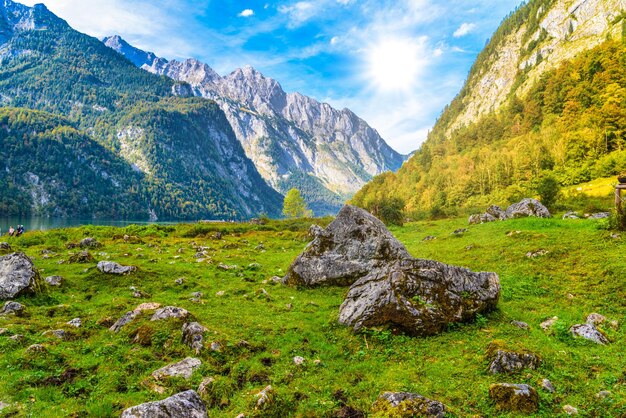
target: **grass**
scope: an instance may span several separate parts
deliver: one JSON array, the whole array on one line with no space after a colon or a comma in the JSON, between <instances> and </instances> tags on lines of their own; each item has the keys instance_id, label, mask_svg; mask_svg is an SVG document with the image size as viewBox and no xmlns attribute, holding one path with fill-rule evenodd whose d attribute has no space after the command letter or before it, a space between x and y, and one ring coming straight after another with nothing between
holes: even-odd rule
<instances>
[{"instance_id":1,"label":"grass","mask_svg":"<svg viewBox=\"0 0 626 418\"><path fill-rule=\"evenodd\" d=\"M453 417L500 416L488 396L489 385L496 382L528 383L540 391L540 417L566 416L561 409L566 403L577 407L583 417L618 417L626 414L626 318L624 280L626 269L623 242L610 237L601 220L522 219L468 226L465 218L408 224L391 230L415 257L430 258L480 271L497 271L502 282L500 309L469 324L451 326L448 332L430 338L411 338L379 328L356 334L337 324L338 310L347 288L296 289L273 284L270 277L283 275L291 262L306 246L309 222L271 222L267 225L223 224L198 224L173 226L87 227L28 233L10 244L29 255L44 276L63 275L64 284L36 296L24 296L16 299L27 307L25 317L0 317L0 327L10 330L0 337L0 401L10 404L0 415L38 417L114 417L130 406L163 398L186 389L196 389L205 376L216 379L205 399L211 416L335 417L343 404L336 392L342 390L348 405L373 416L372 405L382 391L413 391L447 404ZM194 354L181 340L180 322L150 322L148 312L115 334L107 330L112 321L147 300L185 308L208 329L206 343L220 342L222 352L202 351L202 366L189 381L178 379L160 383L165 393L155 393L151 371ZM487 374L486 348L496 339L510 349L527 349L544 359L540 368L509 376ZM100 274L93 264L58 264L76 250L66 250L66 243L93 235L105 246L91 252L97 260L107 259L140 267L135 274L119 277ZM566 331L594 311L620 323L618 330L604 328L612 344L601 346L572 338ZM271 406L255 411L255 394L269 384L276 390ZM62 327L73 335L64 342L41 333ZM541 330L539 322L556 315L560 318L552 334ZM550 379L558 392L552 395L538 388L542 378ZM26 354L26 347L39 342L48 348L45 354ZM204 262L196 259L193 244L208 247ZM526 331L510 326L511 319L527 322L532 329ZM83 319L82 328L74 329L64 324L76 316ZM526 252L547 249L548 255L532 259L525 257ZM150 295L140 299L132 297L131 285ZM470 229L460 237L449 234L462 226ZM595 396L602 390L611 390L611 396L601 400ZM301 367L293 363L294 355L307 359ZM190 301L193 292L203 292L200 302ZM218 268L219 263L239 266L231 271ZM136 236L134 244L123 241L123 234ZM19 343L6 337L15 334L25 335ZM41 250L52 250L57 254L44 259ZM141 327L142 343L133 342ZM432 234L437 240L421 241ZM174 281L184 276L182 286Z\"/></svg>"}]
</instances>

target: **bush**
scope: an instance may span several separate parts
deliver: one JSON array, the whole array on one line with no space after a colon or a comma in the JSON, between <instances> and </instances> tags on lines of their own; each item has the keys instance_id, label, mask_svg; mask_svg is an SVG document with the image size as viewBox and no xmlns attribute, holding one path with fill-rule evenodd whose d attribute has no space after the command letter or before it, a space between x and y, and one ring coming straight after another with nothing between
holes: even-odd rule
<instances>
[{"instance_id":1,"label":"bush","mask_svg":"<svg viewBox=\"0 0 626 418\"><path fill-rule=\"evenodd\" d=\"M560 192L560 186L557 180L551 175L546 175L540 179L536 187L536 191L540 198L542 204L549 208L553 208L559 196Z\"/></svg>"}]
</instances>

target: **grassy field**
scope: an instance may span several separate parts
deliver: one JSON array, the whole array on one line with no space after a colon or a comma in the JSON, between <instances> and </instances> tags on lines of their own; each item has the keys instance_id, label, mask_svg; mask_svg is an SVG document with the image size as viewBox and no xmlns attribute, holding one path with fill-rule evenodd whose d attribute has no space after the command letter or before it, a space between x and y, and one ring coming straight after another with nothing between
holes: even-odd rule
<instances>
[{"instance_id":1,"label":"grassy field","mask_svg":"<svg viewBox=\"0 0 626 418\"><path fill-rule=\"evenodd\" d=\"M431 338L411 338L381 329L356 334L337 324L338 310L347 288L296 289L274 284L267 279L283 273L308 242L307 231L310 222L271 222L265 226L232 224L128 227L88 227L29 233L11 242L14 250L23 251L33 259L42 276L61 275L65 280L61 288L48 288L43 294L16 299L27 307L25 317L0 317L0 327L9 330L0 336L0 401L11 405L0 412L1 416L58 417L116 417L127 407L168 396L188 388L196 389L204 376L216 378L206 399L210 416L337 417L344 403L373 417L372 404L382 391L412 391L445 403L454 417L500 416L487 395L490 383L528 383L539 390L541 417L567 416L561 410L566 403L577 407L582 417L618 417L626 414L626 254L623 240L613 238L602 220L520 219L468 227L466 218L409 224L391 230L413 255L500 274L502 289L499 310L470 324L451 326L448 332ZM144 301L187 308L196 320L209 329L205 342L220 342L222 351L205 350L198 356L204 363L188 382L178 378L161 383L165 393L155 393L151 371L194 354L181 340L181 322L150 322L148 312L115 334L107 330L112 322ZM496 339L508 348L531 350L542 357L542 367L512 375L489 375L486 348ZM111 260L140 268L130 276L104 276L91 264L58 263L78 251L65 246L88 236L96 237L104 246L91 252L97 260ZM621 323L617 329L603 328L611 342L607 347L572 338L567 330L595 311ZM255 411L255 394L269 384L277 391L272 403L263 410ZM538 324L554 315L560 317L552 333L544 332ZM61 328L72 334L66 342L41 333ZM538 383L546 377L557 387L555 395L541 390ZM36 343L45 345L47 354L29 354L25 348ZM209 247L203 261L196 258L194 245ZM528 332L510 325L511 320L525 321L532 327ZM542 249L550 251L542 257L527 258L525 253ZM73 328L65 323L75 317L82 317L83 327ZM142 242L125 243L122 235L137 236ZM132 285L146 294L145 298L133 298ZM460 237L450 235L457 227L470 229ZM305 357L304 366L294 365L293 356ZM603 389L612 392L605 400L595 397ZM203 292L200 301L190 301L193 292ZM17 343L7 336L22 334L25 338ZM229 270L219 269L219 263L238 266ZM142 334L141 344L134 340L139 330ZM437 236L433 241L422 241L425 236ZM45 258L42 249L55 252ZM174 282L184 276L183 285Z\"/></svg>"}]
</instances>

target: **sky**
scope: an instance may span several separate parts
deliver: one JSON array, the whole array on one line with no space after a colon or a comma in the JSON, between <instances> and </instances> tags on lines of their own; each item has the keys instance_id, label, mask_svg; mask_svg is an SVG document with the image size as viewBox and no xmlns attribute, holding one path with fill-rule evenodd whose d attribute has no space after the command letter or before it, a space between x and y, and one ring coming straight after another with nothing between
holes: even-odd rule
<instances>
[{"instance_id":1,"label":"sky","mask_svg":"<svg viewBox=\"0 0 626 418\"><path fill-rule=\"evenodd\" d=\"M418 148L444 108L460 90L475 58L503 19L520 4L521 0L276 0L16 0L27 5L44 2L49 9L78 30L98 38L117 34L135 46L168 59L196 58L206 63L223 75L249 64L267 76L278 80L285 91L302 93L339 109L348 108L367 121L397 152L408 153Z\"/></svg>"}]
</instances>

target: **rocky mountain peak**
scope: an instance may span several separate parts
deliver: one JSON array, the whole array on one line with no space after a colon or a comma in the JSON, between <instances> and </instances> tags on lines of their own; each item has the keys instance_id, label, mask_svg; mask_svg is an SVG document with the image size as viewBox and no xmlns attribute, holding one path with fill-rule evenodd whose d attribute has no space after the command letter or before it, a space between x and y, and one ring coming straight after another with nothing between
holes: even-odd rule
<instances>
[{"instance_id":1,"label":"rocky mountain peak","mask_svg":"<svg viewBox=\"0 0 626 418\"><path fill-rule=\"evenodd\" d=\"M115 50L123 55L135 65L139 67L146 65L151 66L155 59L157 59L156 55L151 52L146 52L132 46L118 35L113 35L102 39L102 42L107 46Z\"/></svg>"}]
</instances>

